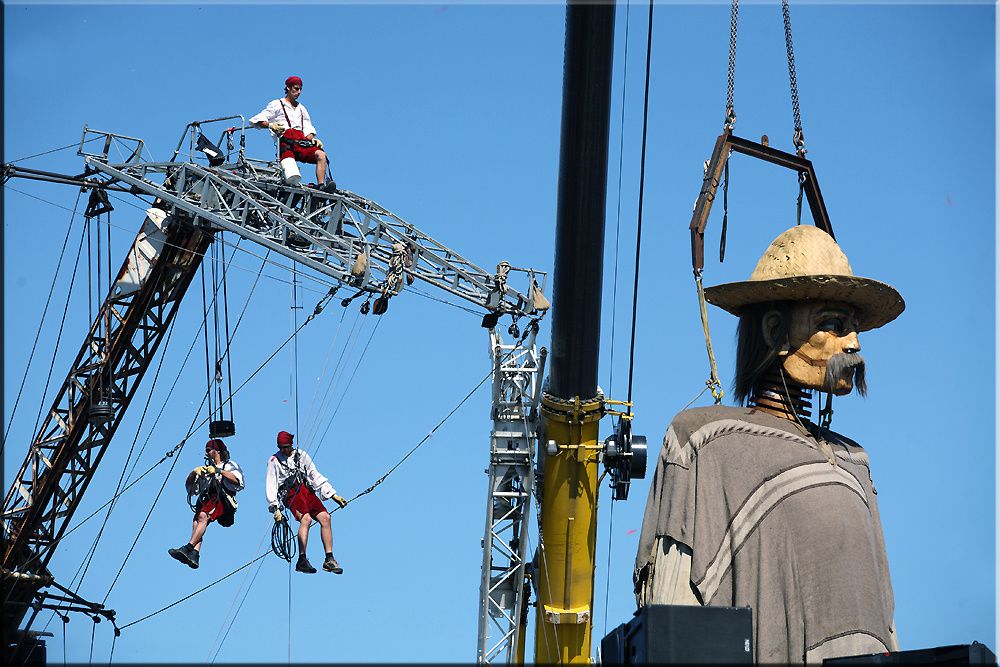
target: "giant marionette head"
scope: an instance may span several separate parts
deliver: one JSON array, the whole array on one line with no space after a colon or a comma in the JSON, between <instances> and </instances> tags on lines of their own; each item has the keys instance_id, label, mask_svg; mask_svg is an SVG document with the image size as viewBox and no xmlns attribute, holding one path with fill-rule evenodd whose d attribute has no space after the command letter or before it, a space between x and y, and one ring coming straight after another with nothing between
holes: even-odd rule
<instances>
[{"instance_id":1,"label":"giant marionette head","mask_svg":"<svg viewBox=\"0 0 1000 667\"><path fill-rule=\"evenodd\" d=\"M734 390L738 401L745 401L761 377L776 367L788 378L801 387L844 395L857 388L862 395L865 391L864 362L860 355L858 333L879 327L893 320L903 311L905 304L899 293L889 285L875 280L854 276L847 258L831 236L817 227L802 224L785 231L775 239L763 254L749 280L705 288L705 300L740 317Z\"/></svg>"}]
</instances>

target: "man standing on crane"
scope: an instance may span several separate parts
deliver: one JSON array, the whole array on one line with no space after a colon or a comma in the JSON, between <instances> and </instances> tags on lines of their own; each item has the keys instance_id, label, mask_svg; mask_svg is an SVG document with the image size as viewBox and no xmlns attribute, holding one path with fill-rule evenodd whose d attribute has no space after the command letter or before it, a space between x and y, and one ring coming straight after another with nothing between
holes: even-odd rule
<instances>
[{"instance_id":1,"label":"man standing on crane","mask_svg":"<svg viewBox=\"0 0 1000 667\"><path fill-rule=\"evenodd\" d=\"M222 527L232 527L237 504L234 495L244 488L244 475L239 465L231 459L225 443L220 439L211 439L206 443L205 452L206 465L195 468L189 474L186 481L186 487L190 498L197 497L191 538L188 543L179 548L167 550L170 556L194 569L199 568L200 550L203 537L209 523L217 520Z\"/></svg>"},{"instance_id":2,"label":"man standing on crane","mask_svg":"<svg viewBox=\"0 0 1000 667\"><path fill-rule=\"evenodd\" d=\"M767 249L749 280L705 289L705 300L740 317L734 387L740 407L715 406L681 411L668 428L647 502L634 572L638 605L673 604L753 607L754 663L816 663L830 657L876 653L899 649L893 621L894 603L884 540L867 453L858 443L829 429L832 396L866 391L858 333L885 325L901 313L905 304L896 290L885 283L854 276L846 257L829 233L805 224L785 231ZM810 421L812 391L827 394L818 424Z\"/></svg>"},{"instance_id":3,"label":"man standing on crane","mask_svg":"<svg viewBox=\"0 0 1000 667\"><path fill-rule=\"evenodd\" d=\"M291 510L296 520L300 522L298 533L299 557L295 569L300 572L315 573L316 569L309 562L306 555L309 528L313 519L317 520L321 527L321 537L325 550L324 570L342 575L343 570L333 555L331 517L316 493L324 499L333 499L342 509L348 502L338 495L326 477L321 474L307 453L293 446L293 434L281 430L277 435L278 452L272 455L268 461L265 491L268 507L277 523L285 519L278 500Z\"/></svg>"},{"instance_id":4,"label":"man standing on crane","mask_svg":"<svg viewBox=\"0 0 1000 667\"><path fill-rule=\"evenodd\" d=\"M335 189L335 183L326 184L325 180L328 161L322 141L316 138L316 130L304 105L298 101L302 90L302 79L297 76L289 76L285 82L285 96L272 101L258 114L250 118L249 122L252 126L270 129L278 139L279 157L287 179L299 176L295 161L316 164L316 183L318 188L330 192Z\"/></svg>"}]
</instances>

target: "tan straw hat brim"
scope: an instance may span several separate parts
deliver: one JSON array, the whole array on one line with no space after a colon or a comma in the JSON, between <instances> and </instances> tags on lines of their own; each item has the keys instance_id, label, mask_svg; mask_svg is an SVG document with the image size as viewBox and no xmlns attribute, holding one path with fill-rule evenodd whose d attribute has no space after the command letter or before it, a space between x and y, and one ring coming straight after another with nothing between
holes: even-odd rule
<instances>
[{"instance_id":1,"label":"tan straw hat brim","mask_svg":"<svg viewBox=\"0 0 1000 667\"><path fill-rule=\"evenodd\" d=\"M752 280L723 284L706 288L705 297L708 302L738 316L747 305L776 301L794 301L808 299L818 299L845 302L858 308L859 330L865 331L880 327L895 319L905 308L904 300L895 288L885 283L867 278L840 275L806 275L763 280Z\"/></svg>"}]
</instances>

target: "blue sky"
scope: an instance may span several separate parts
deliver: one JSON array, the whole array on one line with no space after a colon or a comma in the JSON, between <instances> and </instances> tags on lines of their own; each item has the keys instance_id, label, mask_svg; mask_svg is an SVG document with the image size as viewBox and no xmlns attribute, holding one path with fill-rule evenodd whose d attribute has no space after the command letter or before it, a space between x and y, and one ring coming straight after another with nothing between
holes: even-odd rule
<instances>
[{"instance_id":1,"label":"blue sky","mask_svg":"<svg viewBox=\"0 0 1000 667\"><path fill-rule=\"evenodd\" d=\"M304 79L303 97L329 153L339 186L361 193L487 269L500 261L552 271L565 11L562 4L256 5L28 4L4 7L4 161L78 142L83 125L145 139L151 158L167 159L189 120L258 112L293 72ZM991 4L862 4L792 3L799 94L806 140L837 236L856 273L892 283L908 302L900 319L860 338L869 369L870 396L836 400L833 427L864 444L872 459L896 599L896 621L903 649L983 641L996 650L995 353L995 7ZM193 436L168 480L165 463L121 498L78 592L117 610L119 626L137 620L223 576L265 550L271 521L263 498L264 469L278 429L294 430L344 496L364 490L427 434L489 370L487 335L472 312L404 292L379 322L333 303L299 338L299 426L290 390L293 355L284 351L237 396L231 451L249 476L234 528L209 527L199 571L185 569L165 554L190 535L182 473L200 463L202 432ZM124 630L114 647L115 662L473 661L489 432L489 393L484 387L374 493L333 516L335 548L346 575L298 575L273 556L171 609ZM728 3L657 4L655 10L635 372L636 432L647 434L654 452L672 416L699 393L708 372L690 267L688 224L706 160L723 123L729 32ZM625 398L640 147L647 5L619 5L617 14L600 385L613 398ZM12 411L67 229L72 260L82 227L71 187L12 180L4 188L4 425ZM144 471L184 436L204 389L204 362L197 347L181 369L201 318L200 296L192 292L182 306L145 422L138 424L152 384L149 374L73 520L77 522L110 498L123 467ZM716 261L722 206L715 207L707 238L705 285L746 278L769 241L794 222L795 180L791 173L739 156L732 160L726 261ZM736 79L737 134L790 151L792 123L779 3L742 5ZM602 490L595 582L595 640L632 615L631 571L648 484L644 479L615 507ZM3 456L5 491L25 454L42 396L63 310L67 320L52 375L60 383L87 327L87 294L78 286L66 303L69 274L65 262ZM233 344L233 383L248 376L290 333L290 273L281 260L266 269ZM76 616L49 624L51 660L109 659L111 627ZM69 583L93 544L100 522L94 519L65 540L50 566L58 580ZM116 266L142 221L142 202L113 199L112 234ZM735 320L713 309L710 322L721 376L728 389L732 374ZM261 261L240 249L230 274L230 301L242 307ZM84 165L71 149L24 161L26 167L78 174ZM164 479L166 487L113 588L113 581ZM248 139L249 153L266 159L274 148L260 131ZM300 299L310 309L327 287L309 278ZM320 558L319 536L312 536L309 556Z\"/></svg>"}]
</instances>

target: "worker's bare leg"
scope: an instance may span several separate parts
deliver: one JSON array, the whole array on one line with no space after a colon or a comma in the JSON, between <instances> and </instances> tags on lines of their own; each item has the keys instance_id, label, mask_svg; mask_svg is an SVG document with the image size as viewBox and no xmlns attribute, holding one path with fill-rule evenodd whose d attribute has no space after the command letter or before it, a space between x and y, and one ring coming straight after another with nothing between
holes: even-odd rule
<instances>
[{"instance_id":1,"label":"worker's bare leg","mask_svg":"<svg viewBox=\"0 0 1000 667\"><path fill-rule=\"evenodd\" d=\"M208 515L203 511L199 511L195 516L193 522L192 535L190 539L190 544L193 545L196 550L200 552L201 543L208 524Z\"/></svg>"},{"instance_id":2,"label":"worker's bare leg","mask_svg":"<svg viewBox=\"0 0 1000 667\"><path fill-rule=\"evenodd\" d=\"M325 180L326 171L328 162L326 153L322 150L318 150L315 152L316 162L316 181L318 185L323 185Z\"/></svg>"},{"instance_id":3,"label":"worker's bare leg","mask_svg":"<svg viewBox=\"0 0 1000 667\"><path fill-rule=\"evenodd\" d=\"M321 525L321 538L325 549L325 553L332 553L332 536L331 517L329 513L324 511L316 516Z\"/></svg>"},{"instance_id":4,"label":"worker's bare leg","mask_svg":"<svg viewBox=\"0 0 1000 667\"><path fill-rule=\"evenodd\" d=\"M303 514L300 519L300 526L298 531L298 535L299 552L301 556L305 556L308 537L308 531L311 524L312 518L309 514Z\"/></svg>"}]
</instances>

